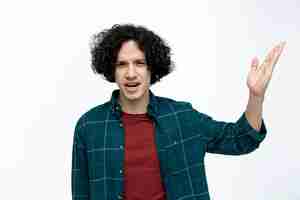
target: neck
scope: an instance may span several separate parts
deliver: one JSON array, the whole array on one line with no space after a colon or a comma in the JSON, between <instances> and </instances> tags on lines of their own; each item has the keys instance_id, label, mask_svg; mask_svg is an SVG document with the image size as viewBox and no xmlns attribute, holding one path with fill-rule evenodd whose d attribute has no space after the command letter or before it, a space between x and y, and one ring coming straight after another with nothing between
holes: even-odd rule
<instances>
[{"instance_id":1,"label":"neck","mask_svg":"<svg viewBox=\"0 0 300 200\"><path fill-rule=\"evenodd\" d=\"M118 100L121 106L123 111L127 113L134 114L143 114L147 112L147 106L149 102L149 90L142 99L132 100L130 100L126 98L120 93Z\"/></svg>"}]
</instances>

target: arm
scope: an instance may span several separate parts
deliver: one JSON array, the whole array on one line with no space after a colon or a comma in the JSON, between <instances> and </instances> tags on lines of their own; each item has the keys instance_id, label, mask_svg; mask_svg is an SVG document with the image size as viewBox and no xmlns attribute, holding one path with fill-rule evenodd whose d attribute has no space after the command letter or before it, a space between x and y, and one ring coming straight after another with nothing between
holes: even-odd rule
<instances>
[{"instance_id":1,"label":"arm","mask_svg":"<svg viewBox=\"0 0 300 200\"><path fill-rule=\"evenodd\" d=\"M246 110L246 115L247 119L253 128L259 130L261 125L262 117L263 103L266 90L269 83L271 79L274 68L282 52L286 42L283 42L273 48L268 54L263 63L260 66L257 58L252 59L251 68L247 78L247 85L249 89L249 97L248 104Z\"/></svg>"},{"instance_id":2,"label":"arm","mask_svg":"<svg viewBox=\"0 0 300 200\"><path fill-rule=\"evenodd\" d=\"M259 131L262 123L262 118L263 102L263 98L256 97L250 94L247 107L245 113L246 117L248 121L251 125L252 127L258 131Z\"/></svg>"},{"instance_id":3,"label":"arm","mask_svg":"<svg viewBox=\"0 0 300 200\"><path fill-rule=\"evenodd\" d=\"M83 128L79 128L79 124L78 122L75 129L73 145L72 160L72 176L71 174L72 182L72 199L75 200L88 200L89 198L89 183L87 162L86 149L82 140L80 136Z\"/></svg>"},{"instance_id":4,"label":"arm","mask_svg":"<svg viewBox=\"0 0 300 200\"><path fill-rule=\"evenodd\" d=\"M259 146L259 143L265 138L266 130L262 117L263 103L266 90L272 75L273 70L282 52L286 42L282 42L271 50L262 64L260 66L258 59L254 58L251 64L251 69L247 78L247 85L249 89L249 98L246 110L236 123L217 122L209 117L205 117L206 124L210 127L208 133L210 134L207 151L215 153L232 154L241 154L250 152Z\"/></svg>"},{"instance_id":5,"label":"arm","mask_svg":"<svg viewBox=\"0 0 300 200\"><path fill-rule=\"evenodd\" d=\"M210 153L215 153L229 155L237 155L246 154L251 152L258 148L260 144L264 139L267 132L265 124L263 118L261 122L261 127L259 131L253 128L249 123L244 112L236 122L229 122L219 121L215 120L211 117L194 109L193 110L193 114L195 121L193 120L195 123L193 126L197 128L196 132L201 132L202 136L206 141L206 151Z\"/></svg>"}]
</instances>

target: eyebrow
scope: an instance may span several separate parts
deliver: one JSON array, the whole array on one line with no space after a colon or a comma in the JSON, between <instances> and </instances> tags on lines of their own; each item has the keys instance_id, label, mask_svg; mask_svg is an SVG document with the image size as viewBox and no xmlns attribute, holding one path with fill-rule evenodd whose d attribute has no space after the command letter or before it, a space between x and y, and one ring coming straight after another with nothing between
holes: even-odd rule
<instances>
[{"instance_id":1,"label":"eyebrow","mask_svg":"<svg viewBox=\"0 0 300 200\"><path fill-rule=\"evenodd\" d=\"M146 60L142 58L140 59L135 59L134 62L146 62ZM125 60L117 60L116 63L127 63L127 61Z\"/></svg>"}]
</instances>

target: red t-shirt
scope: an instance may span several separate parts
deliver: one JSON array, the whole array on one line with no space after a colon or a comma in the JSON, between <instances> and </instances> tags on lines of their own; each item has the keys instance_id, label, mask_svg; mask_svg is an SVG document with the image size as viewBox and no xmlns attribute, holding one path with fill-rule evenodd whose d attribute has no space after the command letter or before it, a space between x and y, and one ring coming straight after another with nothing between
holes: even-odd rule
<instances>
[{"instance_id":1,"label":"red t-shirt","mask_svg":"<svg viewBox=\"0 0 300 200\"><path fill-rule=\"evenodd\" d=\"M155 142L153 121L149 118L147 114L131 114L124 112L122 114L122 119L125 131L125 159L124 176L125 180L124 189L124 198L127 200L165 200L165 192L161 178L160 173L159 162Z\"/></svg>"}]
</instances>

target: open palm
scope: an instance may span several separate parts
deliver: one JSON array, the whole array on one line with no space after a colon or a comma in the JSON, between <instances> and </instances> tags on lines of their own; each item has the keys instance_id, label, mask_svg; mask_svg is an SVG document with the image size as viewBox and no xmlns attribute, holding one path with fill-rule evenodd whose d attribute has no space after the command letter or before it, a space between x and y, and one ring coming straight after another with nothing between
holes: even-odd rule
<instances>
[{"instance_id":1,"label":"open palm","mask_svg":"<svg viewBox=\"0 0 300 200\"><path fill-rule=\"evenodd\" d=\"M249 89L251 94L258 97L264 97L268 84L272 76L272 73L277 62L280 56L285 45L285 42L281 42L281 43L277 45L270 51L262 64L259 64L259 60L256 58L252 59L251 68L247 78L247 85Z\"/></svg>"}]
</instances>

